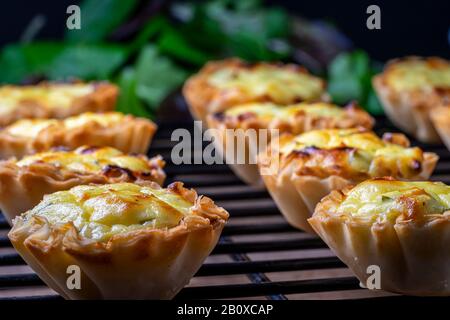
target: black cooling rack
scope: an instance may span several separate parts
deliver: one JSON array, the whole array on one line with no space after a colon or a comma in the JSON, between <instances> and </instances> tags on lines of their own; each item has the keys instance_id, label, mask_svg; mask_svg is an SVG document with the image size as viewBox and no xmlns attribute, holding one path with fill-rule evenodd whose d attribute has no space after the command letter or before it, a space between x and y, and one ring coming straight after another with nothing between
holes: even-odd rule
<instances>
[{"instance_id":1,"label":"black cooling rack","mask_svg":"<svg viewBox=\"0 0 450 320\"><path fill-rule=\"evenodd\" d=\"M167 183L179 180L184 182L186 186L196 188L200 194L208 195L230 212L231 218L224 230L219 243L188 286L179 293L176 299L269 299L273 300L296 299L354 299L383 297L394 298L392 294L381 291L371 291L361 288L358 281L346 267L327 247L318 237L294 229L287 224L266 191L243 184L229 169L226 165L175 165L170 162L171 147L177 143L170 141L172 131L177 128L193 129L192 121L177 123L161 122L151 147L150 155L161 154L167 162L166 171L168 176ZM0 299L31 299L36 300L61 299L57 294L48 288L24 262L11 246L7 236L9 226L0 214ZM436 152L441 157L432 179L450 183L450 152L442 145L425 145L412 140L414 145L418 145L428 151ZM399 132L384 117L377 120L377 133L381 134L388 131Z\"/></svg>"}]
</instances>

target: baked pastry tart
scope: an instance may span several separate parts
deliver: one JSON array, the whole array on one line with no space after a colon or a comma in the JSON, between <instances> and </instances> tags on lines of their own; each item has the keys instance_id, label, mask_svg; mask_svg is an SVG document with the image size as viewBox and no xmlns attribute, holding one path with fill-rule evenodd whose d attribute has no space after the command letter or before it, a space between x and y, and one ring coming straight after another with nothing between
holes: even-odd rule
<instances>
[{"instance_id":1,"label":"baked pastry tart","mask_svg":"<svg viewBox=\"0 0 450 320\"><path fill-rule=\"evenodd\" d=\"M324 102L308 103L302 103L284 106L268 102L262 103L251 103L235 106L218 113L207 116L208 127L215 130L213 131L217 148L225 157L226 161L235 173L246 183L255 185L262 184L256 160L257 153L266 146L259 138L270 140L271 136L271 129L276 129L279 133L288 132L294 134L298 134L315 129L338 128L352 128L359 125L368 129L373 127L374 121L372 117L354 103L350 104L343 108L333 104ZM245 146L238 145L243 129L247 134L247 139L241 139ZM249 129L256 130L255 134L250 134ZM240 160L243 151L245 156ZM267 133L260 129L268 129Z\"/></svg>"},{"instance_id":2,"label":"baked pastry tart","mask_svg":"<svg viewBox=\"0 0 450 320\"><path fill-rule=\"evenodd\" d=\"M0 126L6 126L18 120L26 118L64 118L86 112L101 112L112 111L115 106L118 93L118 89L115 85L105 82L98 82L84 83L80 82L72 83L53 83L45 82L37 85L23 86L16 86L8 85L0 87Z\"/></svg>"},{"instance_id":3,"label":"baked pastry tart","mask_svg":"<svg viewBox=\"0 0 450 320\"><path fill-rule=\"evenodd\" d=\"M189 281L215 246L229 215L223 208L216 206L212 200L206 197L198 196L194 190L185 189L181 183L176 182L163 189L158 185L153 183L143 185L128 183L121 183L105 185L85 185L47 195L36 207L16 218L9 237L14 247L46 284L67 299L169 299L175 296ZM70 282L68 271L70 266L78 267L81 276L78 288L66 284Z\"/></svg>"},{"instance_id":4,"label":"baked pastry tart","mask_svg":"<svg viewBox=\"0 0 450 320\"><path fill-rule=\"evenodd\" d=\"M374 266L379 268L378 278L383 290L409 295L428 296L450 296L450 257L448 250L450 243L450 187L440 182L404 182L386 178L365 181L355 187L333 192L322 200L317 206L313 216L308 220L314 229L342 261L348 265L363 284L372 283L369 279L373 272L369 272Z\"/></svg>"},{"instance_id":5,"label":"baked pastry tart","mask_svg":"<svg viewBox=\"0 0 450 320\"><path fill-rule=\"evenodd\" d=\"M152 137L156 130L156 125L148 119L134 117L117 112L93 113L88 112L61 120L53 119L28 119L20 120L0 130L0 158L6 158L13 157L20 158L25 155L48 150L55 147L65 147L71 149L84 145L111 146L128 153L146 153Z\"/></svg>"},{"instance_id":6,"label":"baked pastry tart","mask_svg":"<svg viewBox=\"0 0 450 320\"><path fill-rule=\"evenodd\" d=\"M374 87L380 99L389 118L399 127L411 134L421 141L432 143L441 141L430 119L430 113L435 107L446 103L450 103L450 61L435 57L426 58L412 57L406 58L392 61L386 67L383 73L374 77L373 82Z\"/></svg>"},{"instance_id":7,"label":"baked pastry tart","mask_svg":"<svg viewBox=\"0 0 450 320\"><path fill-rule=\"evenodd\" d=\"M163 168L165 163L160 156L149 159L143 155L129 155L110 147L96 147L82 146L73 151L53 151L40 153L25 157L19 161L12 159L0 162L0 208L9 222L16 216L32 208L40 202L45 194L50 194L57 191L66 190L78 185L94 183L101 184L124 182L134 182L153 181L161 185L164 181L165 175Z\"/></svg>"},{"instance_id":8,"label":"baked pastry tart","mask_svg":"<svg viewBox=\"0 0 450 320\"><path fill-rule=\"evenodd\" d=\"M450 104L443 106L438 106L433 109L430 114L431 119L433 124L441 139L450 151Z\"/></svg>"},{"instance_id":9,"label":"baked pastry tart","mask_svg":"<svg viewBox=\"0 0 450 320\"><path fill-rule=\"evenodd\" d=\"M322 198L333 190L339 190L352 184L376 177L390 176L403 180L425 180L429 178L438 160L438 156L434 153L424 152L419 147L409 147L409 140L402 134L386 133L381 140L375 133L363 128L331 129L311 131L297 136L289 134L280 137L279 146L270 144L269 149L278 148L259 154L259 166L261 170L265 167L272 165L271 161L277 157L280 161L274 162L279 165L269 174L261 175L268 190L281 211L289 223L298 228L308 231L312 231L307 221L314 211L315 206Z\"/></svg>"},{"instance_id":10,"label":"baked pastry tart","mask_svg":"<svg viewBox=\"0 0 450 320\"><path fill-rule=\"evenodd\" d=\"M183 92L194 118L205 121L207 114L218 112L235 105L253 102L273 102L277 104L291 104L306 101L316 101L327 100L326 87L324 80L309 74L307 70L295 64L250 63L234 58L219 61L209 62L195 75L188 79L183 88Z\"/></svg>"}]
</instances>

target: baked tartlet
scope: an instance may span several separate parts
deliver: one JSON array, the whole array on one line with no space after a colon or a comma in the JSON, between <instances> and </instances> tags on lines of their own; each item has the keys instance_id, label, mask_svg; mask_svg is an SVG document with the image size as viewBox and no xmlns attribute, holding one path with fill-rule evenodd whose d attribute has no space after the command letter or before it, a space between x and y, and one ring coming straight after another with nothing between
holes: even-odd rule
<instances>
[{"instance_id":1,"label":"baked tartlet","mask_svg":"<svg viewBox=\"0 0 450 320\"><path fill-rule=\"evenodd\" d=\"M253 102L272 102L278 104L291 104L306 101L317 101L328 100L325 81L310 74L307 70L300 66L292 64L256 63L248 63L235 58L219 61L209 62L195 75L188 79L183 88L183 92L194 118L205 121L207 114L219 112L236 105Z\"/></svg>"},{"instance_id":2,"label":"baked tartlet","mask_svg":"<svg viewBox=\"0 0 450 320\"><path fill-rule=\"evenodd\" d=\"M6 85L0 87L0 126L6 126L18 120L26 118L64 118L86 112L101 112L112 111L115 106L118 93L118 89L115 85L105 82L98 82L84 83L80 82L72 83L56 83L44 82L37 85L19 86Z\"/></svg>"},{"instance_id":3,"label":"baked tartlet","mask_svg":"<svg viewBox=\"0 0 450 320\"><path fill-rule=\"evenodd\" d=\"M436 107L443 104L450 103L450 61L435 57L426 58L412 57L408 57L403 59L393 60L386 67L383 73L374 77L373 84L376 91L388 116L398 127L411 134L421 141L432 143L441 141L430 119L430 113Z\"/></svg>"},{"instance_id":4,"label":"baked tartlet","mask_svg":"<svg viewBox=\"0 0 450 320\"><path fill-rule=\"evenodd\" d=\"M435 107L431 112L430 115L432 122L441 139L450 151L450 102L448 105Z\"/></svg>"},{"instance_id":5,"label":"baked tartlet","mask_svg":"<svg viewBox=\"0 0 450 320\"><path fill-rule=\"evenodd\" d=\"M49 150L55 147L65 147L69 149L74 149L83 145L110 146L128 153L145 153L156 130L156 125L148 119L134 117L117 112L95 113L88 112L61 120L53 119L28 119L20 120L0 130L0 158L6 158L13 157L20 158L26 155Z\"/></svg>"},{"instance_id":6,"label":"baked tartlet","mask_svg":"<svg viewBox=\"0 0 450 320\"><path fill-rule=\"evenodd\" d=\"M128 183L77 186L67 191L60 191L44 197L43 201L31 210L16 218L9 237L14 247L46 284L67 299L169 299L175 296L189 281L215 246L229 215L223 208L216 206L212 200L206 197L198 196L194 190L185 189L180 182L169 185L166 190L153 183L143 185ZM81 289L69 289L67 285L69 275L67 271L69 266L78 266L81 271Z\"/></svg>"},{"instance_id":7,"label":"baked tartlet","mask_svg":"<svg viewBox=\"0 0 450 320\"><path fill-rule=\"evenodd\" d=\"M278 133L288 132L294 134L298 134L315 129L338 128L349 128L360 126L370 129L373 127L374 121L372 117L354 103L350 104L343 108L333 104L324 102L308 103L302 103L284 106L268 102L264 103L251 103L235 106L218 113L212 114L207 116L208 127L214 130L215 143L218 150L225 156L225 160L236 174L246 183L257 185L262 183L256 162L257 153L261 152L271 138L272 129L276 129ZM239 135L244 134L243 129L247 134L247 139L241 139L244 145L237 146L239 142ZM257 132L248 132L252 128ZM268 129L267 132L260 129ZM266 139L265 143L262 139Z\"/></svg>"},{"instance_id":8,"label":"baked tartlet","mask_svg":"<svg viewBox=\"0 0 450 320\"><path fill-rule=\"evenodd\" d=\"M373 274L368 269L369 265L379 267L379 278L383 290L410 295L450 296L450 255L448 254L450 245L450 187L440 182L407 182L388 179L375 179L363 182L355 187L339 191L334 191L319 203L312 218L308 220L314 229L342 261L348 265L363 284L367 284L369 276Z\"/></svg>"},{"instance_id":9,"label":"baked tartlet","mask_svg":"<svg viewBox=\"0 0 450 320\"><path fill-rule=\"evenodd\" d=\"M317 203L333 190L339 190L352 184L360 182L370 178L390 176L403 180L425 180L429 178L438 160L438 156L434 153L424 152L419 147L409 147L409 140L402 134L386 133L381 140L375 133L361 127L351 129L331 129L311 131L297 136L289 134L280 137L278 146L270 143L268 152L261 153L258 158L260 170L271 166L275 158L278 165L269 174L261 175L269 192L288 222L298 228L308 231L313 231L306 221L312 214Z\"/></svg>"},{"instance_id":10,"label":"baked tartlet","mask_svg":"<svg viewBox=\"0 0 450 320\"><path fill-rule=\"evenodd\" d=\"M14 217L32 208L40 202L45 194L50 194L58 191L67 190L75 186L93 183L102 184L124 182L136 182L153 181L161 185L164 181L165 175L163 168L165 163L160 156L149 159L143 155L129 155L110 147L96 147L82 146L73 151L54 151L39 153L34 155L26 156L19 161L12 159L0 162L0 209L10 223Z\"/></svg>"}]
</instances>

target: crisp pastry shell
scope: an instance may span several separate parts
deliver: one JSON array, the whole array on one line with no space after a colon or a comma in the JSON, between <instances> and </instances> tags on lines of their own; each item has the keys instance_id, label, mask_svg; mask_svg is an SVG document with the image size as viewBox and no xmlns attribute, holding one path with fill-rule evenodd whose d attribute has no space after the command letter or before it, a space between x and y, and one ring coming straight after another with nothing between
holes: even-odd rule
<instances>
[{"instance_id":1,"label":"crisp pastry shell","mask_svg":"<svg viewBox=\"0 0 450 320\"><path fill-rule=\"evenodd\" d=\"M355 274L362 284L366 284L369 277L372 273L368 271L368 267L374 265L380 268L381 289L392 292L410 295L423 296L450 296L450 258L448 254L448 248L450 244L450 212L446 212L440 217L435 217L421 225L409 220L393 222L374 223L360 220L347 215L338 216L329 213L331 206L343 196L340 192L335 191L322 200L309 222L314 229L331 249Z\"/></svg>"},{"instance_id":2,"label":"crisp pastry shell","mask_svg":"<svg viewBox=\"0 0 450 320\"><path fill-rule=\"evenodd\" d=\"M213 115L209 115L207 118L209 128L213 130L214 142L215 147L218 153L221 154L232 171L244 182L251 185L264 187L264 185L259 173L258 166L256 162L257 152L261 152L262 150L254 150L249 146L259 146L259 134L246 136L244 143L244 148L237 148L239 141L238 137L234 134L231 136L227 135L227 129L236 129L234 128L229 128L227 124L216 119ZM234 150L231 149L229 143L233 143L234 147ZM239 154L243 159L245 161L239 161ZM270 141L271 137L267 136L267 143ZM258 125L254 127L258 132ZM270 130L267 130L268 134L270 135Z\"/></svg>"},{"instance_id":3,"label":"crisp pastry shell","mask_svg":"<svg viewBox=\"0 0 450 320\"><path fill-rule=\"evenodd\" d=\"M314 234L314 232L307 220L312 215L317 204L324 197L334 190L340 190L359 182L359 181L334 175L325 178L309 175L301 175L297 173L295 165L288 165L280 171L270 174L262 175L266 187L275 202L283 215L290 224L295 227ZM425 152L421 172L409 180L427 180L431 175L438 160L437 155ZM270 160L265 158L265 153L260 153L258 161L260 171L263 164L268 164Z\"/></svg>"},{"instance_id":4,"label":"crisp pastry shell","mask_svg":"<svg viewBox=\"0 0 450 320\"><path fill-rule=\"evenodd\" d=\"M450 103L449 105L436 107L431 111L430 116L435 128L439 135L441 139L450 151Z\"/></svg>"},{"instance_id":5,"label":"crisp pastry shell","mask_svg":"<svg viewBox=\"0 0 450 320\"><path fill-rule=\"evenodd\" d=\"M369 115L352 103L344 109L350 116L343 121L337 123L333 118L327 118L315 119L307 115L303 115L297 119L291 119L287 121L275 119L267 123L255 118L250 118L239 120L235 117L227 118L225 115L222 119L213 114L207 116L207 123L209 128L214 130L214 141L216 148L225 158L226 162L234 173L243 181L248 184L260 187L264 186L258 167L257 160L257 153L264 152L266 145L259 146L259 135L248 135L244 142L244 151L246 162L238 165L237 156L237 152L242 152L242 149L231 150L227 145L229 139L226 135L226 130L246 129L254 129L258 133L260 129L267 129L267 145L272 138L272 129L278 130L278 135L287 132L294 134L299 134L309 131L319 129L344 128L352 128L359 125L367 129L373 128L374 121ZM234 135L234 146L238 145L238 138ZM253 150L254 146L258 146L258 150Z\"/></svg>"},{"instance_id":6,"label":"crisp pastry shell","mask_svg":"<svg viewBox=\"0 0 450 320\"><path fill-rule=\"evenodd\" d=\"M389 86L386 79L389 75L389 67L394 65L398 62L412 60L422 60L418 57L408 57L406 58L389 62L384 72L374 77L372 82L375 90L390 120L397 126L408 133L414 136L419 140L426 143L439 143L441 140L430 118L430 112L437 106L444 104L450 100L450 90L446 89L435 89L425 93L419 90L412 90L398 91ZM434 60L439 61L439 58L429 58L430 62Z\"/></svg>"},{"instance_id":7,"label":"crisp pastry shell","mask_svg":"<svg viewBox=\"0 0 450 320\"><path fill-rule=\"evenodd\" d=\"M61 119L87 112L102 112L113 111L115 107L118 94L118 89L115 85L107 83L100 82L98 83L93 83L94 87L94 91L92 93L73 99L72 103L68 107L62 108L54 107L50 108L37 101L30 99L24 100L19 103L14 110L8 113L4 114L0 117L0 127L6 126L18 120L28 118L54 118ZM52 83L42 83L38 86L52 86Z\"/></svg>"},{"instance_id":8,"label":"crisp pastry shell","mask_svg":"<svg viewBox=\"0 0 450 320\"><path fill-rule=\"evenodd\" d=\"M246 63L239 59L235 58L231 58L221 61L213 61L206 64L200 72L188 79L183 87L182 91L189 107L190 112L194 118L206 122L207 115L212 113L219 112L236 105L253 102L269 102L271 98L264 94L258 95L252 95L241 90L224 92L209 84L208 80L209 76L218 70L225 68L244 67ZM322 95L316 101L329 101L330 97L325 91L325 83L323 83L324 91ZM283 67L289 67L299 72L307 73L307 70L297 65L287 65ZM288 104L298 102L298 100L294 101L273 101L282 104Z\"/></svg>"},{"instance_id":9,"label":"crisp pastry shell","mask_svg":"<svg viewBox=\"0 0 450 320\"><path fill-rule=\"evenodd\" d=\"M12 224L12 220L17 216L32 208L42 200L44 195L53 193L59 191L67 190L75 186L90 184L106 184L124 182L138 182L153 181L162 186L166 176L162 168L165 163L160 156L147 160L152 168L150 175L143 177L142 175L132 176L126 170L120 171L120 175L109 175L106 173L81 173L65 169L61 169L54 165L49 163L38 162L22 167L17 166L14 160L0 162L0 208L8 223Z\"/></svg>"},{"instance_id":10,"label":"crisp pastry shell","mask_svg":"<svg viewBox=\"0 0 450 320\"><path fill-rule=\"evenodd\" d=\"M171 299L188 283L215 246L228 217L228 213L214 204L211 199L204 197L197 197L191 211L191 215L185 217L178 226L167 229L156 229L144 228L116 235L106 241L101 242L81 237L71 222L61 226L52 225L43 217L33 217L26 221L21 216L15 219L13 228L8 235L14 247L48 286L67 299ZM78 266L81 271L81 289L68 289L66 282L68 278L67 268L72 265Z\"/></svg>"},{"instance_id":11,"label":"crisp pastry shell","mask_svg":"<svg viewBox=\"0 0 450 320\"><path fill-rule=\"evenodd\" d=\"M147 151L152 138L157 128L156 124L144 118L136 118L127 114L119 123L103 126L94 121L89 121L80 126L71 129L67 129L63 126L53 125L42 130L36 137L32 138L12 135L5 131L0 131L0 158L5 159L13 157L22 158L23 156L49 150L56 147L65 147L69 149L74 149L83 145L110 146L126 153L138 153L145 154Z\"/></svg>"}]
</instances>

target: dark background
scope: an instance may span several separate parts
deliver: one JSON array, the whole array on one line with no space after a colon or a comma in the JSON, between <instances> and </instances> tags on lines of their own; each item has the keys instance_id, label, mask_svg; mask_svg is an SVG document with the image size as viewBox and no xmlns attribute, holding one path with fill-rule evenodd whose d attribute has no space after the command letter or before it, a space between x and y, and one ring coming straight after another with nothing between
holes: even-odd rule
<instances>
[{"instance_id":1,"label":"dark background","mask_svg":"<svg viewBox=\"0 0 450 320\"><path fill-rule=\"evenodd\" d=\"M449 38L450 18L450 0L408 1L404 0L378 1L333 1L315 0L281 1L269 0L265 3L279 5L288 8L290 12L294 12L310 19L325 19L335 24L354 42L355 46L366 50L374 59L383 60L401 56L413 54L426 56L435 55L450 58ZM38 14L46 16L46 23L38 38L51 39L61 37L65 28L66 10L68 5L80 2L73 0L34 1L13 0L11 1L2 1L0 12L0 46L17 41L31 19ZM367 30L366 25L366 8L371 4L378 4L381 8L382 30Z\"/></svg>"}]
</instances>

